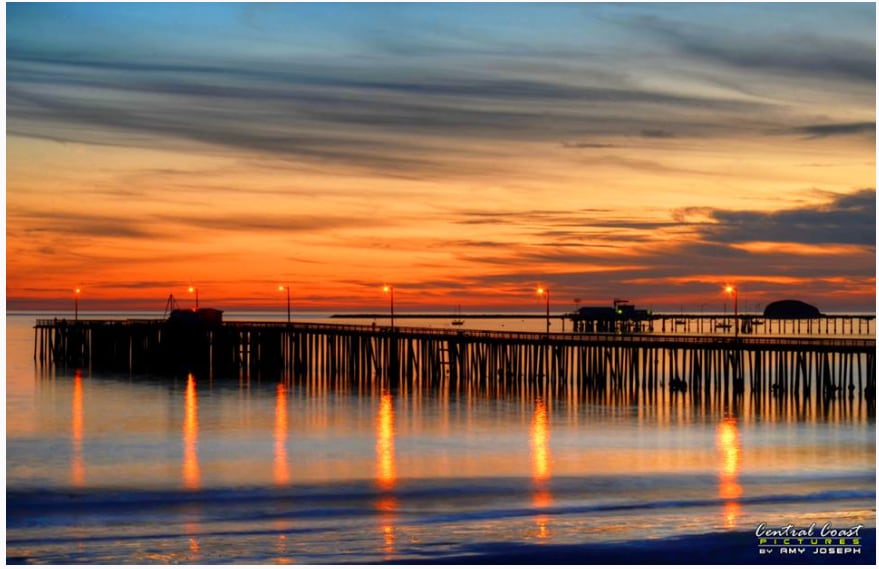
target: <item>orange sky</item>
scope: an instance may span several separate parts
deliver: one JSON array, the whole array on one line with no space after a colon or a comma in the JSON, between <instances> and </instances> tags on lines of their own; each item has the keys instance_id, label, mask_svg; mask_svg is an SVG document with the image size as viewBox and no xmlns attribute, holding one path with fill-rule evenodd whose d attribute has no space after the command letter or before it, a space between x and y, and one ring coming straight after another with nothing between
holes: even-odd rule
<instances>
[{"instance_id":1,"label":"orange sky","mask_svg":"<svg viewBox=\"0 0 879 569\"><path fill-rule=\"evenodd\" d=\"M875 76L875 21L860 22L873 5L809 8L792 19L789 7L701 7L692 14L669 6L609 6L562 14L574 7L499 6L470 21L452 5L411 7L389 16L378 7L337 6L352 18L329 18L318 6L280 6L269 16L240 6L164 7L138 20L140 7L48 6L8 7L7 94L7 308L12 309L69 309L74 287L82 287L82 309L131 308L161 311L169 293L185 301L187 285L197 286L202 304L225 308L285 308L278 284L290 284L296 311L384 309L383 282L395 284L398 310L541 310L534 288L548 285L554 309L569 310L575 303L606 304L619 295L653 309L720 309L724 282L738 282L745 311L781 298L800 298L829 311L875 309ZM303 36L284 32L279 23L308 17L315 25ZM828 9L839 22L853 22L845 35L826 23ZM722 24L729 17L742 21L738 32Z\"/></svg>"}]
</instances>

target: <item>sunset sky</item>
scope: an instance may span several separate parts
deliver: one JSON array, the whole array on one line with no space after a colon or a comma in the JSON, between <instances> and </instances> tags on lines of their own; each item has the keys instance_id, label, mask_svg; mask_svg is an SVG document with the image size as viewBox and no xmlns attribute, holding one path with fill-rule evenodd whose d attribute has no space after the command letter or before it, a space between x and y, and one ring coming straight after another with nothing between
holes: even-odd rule
<instances>
[{"instance_id":1,"label":"sunset sky","mask_svg":"<svg viewBox=\"0 0 879 569\"><path fill-rule=\"evenodd\" d=\"M826 310L875 310L875 8L874 4L392 4L8 4L6 8L7 308L12 309L69 308L75 286L82 289L81 309L134 308L161 311L169 293L188 303L187 286L198 286L201 304L225 309L286 307L278 284L290 284L295 312L384 309L383 283L394 284L398 310L542 310L537 284L549 287L553 311L570 310L576 303L607 305L617 296L656 310L720 310L725 282L738 283L742 310L785 298L799 298Z\"/></svg>"}]
</instances>

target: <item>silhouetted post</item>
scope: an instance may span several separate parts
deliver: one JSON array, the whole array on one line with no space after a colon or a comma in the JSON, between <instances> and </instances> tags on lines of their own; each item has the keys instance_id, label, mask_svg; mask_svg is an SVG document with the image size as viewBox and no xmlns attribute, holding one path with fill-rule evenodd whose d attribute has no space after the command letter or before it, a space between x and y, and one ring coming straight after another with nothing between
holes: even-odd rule
<instances>
[{"instance_id":1,"label":"silhouetted post","mask_svg":"<svg viewBox=\"0 0 879 569\"><path fill-rule=\"evenodd\" d=\"M192 293L194 292L195 296L195 305L196 311L199 307L198 291L197 287L194 287L190 286L188 290L191 294Z\"/></svg>"},{"instance_id":2,"label":"silhouetted post","mask_svg":"<svg viewBox=\"0 0 879 569\"><path fill-rule=\"evenodd\" d=\"M291 306L290 293L290 289L289 285L279 285L279 291L283 291L286 290L287 295L287 323L290 324L291 320Z\"/></svg>"},{"instance_id":3,"label":"silhouetted post","mask_svg":"<svg viewBox=\"0 0 879 569\"><path fill-rule=\"evenodd\" d=\"M538 295L543 295L546 299L546 333L548 337L550 328L549 303L549 293L548 288L543 287L539 287L537 290Z\"/></svg>"},{"instance_id":4,"label":"silhouetted post","mask_svg":"<svg viewBox=\"0 0 879 569\"><path fill-rule=\"evenodd\" d=\"M738 294L737 285L727 285L725 289L727 293L732 294L734 299L734 334L737 339L739 331L738 320Z\"/></svg>"},{"instance_id":5,"label":"silhouetted post","mask_svg":"<svg viewBox=\"0 0 879 569\"><path fill-rule=\"evenodd\" d=\"M78 321L78 300L81 289L77 287L74 291L74 301L75 315L75 319L74 317L75 322Z\"/></svg>"},{"instance_id":6,"label":"silhouetted post","mask_svg":"<svg viewBox=\"0 0 879 569\"><path fill-rule=\"evenodd\" d=\"M390 294L390 325L393 330L394 326L394 287L391 285L385 285L383 288L384 292Z\"/></svg>"}]
</instances>

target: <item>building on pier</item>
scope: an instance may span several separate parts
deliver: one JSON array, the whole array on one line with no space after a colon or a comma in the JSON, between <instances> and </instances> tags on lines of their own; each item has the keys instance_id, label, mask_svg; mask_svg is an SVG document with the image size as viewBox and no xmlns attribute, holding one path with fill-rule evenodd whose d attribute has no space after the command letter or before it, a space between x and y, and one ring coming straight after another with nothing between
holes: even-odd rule
<instances>
[{"instance_id":1,"label":"building on pier","mask_svg":"<svg viewBox=\"0 0 879 569\"><path fill-rule=\"evenodd\" d=\"M574 331L581 333L627 333L647 331L651 331L652 311L636 308L634 304L629 304L629 301L621 299L613 299L613 306L589 306L581 307L576 311L567 315L567 318L572 319Z\"/></svg>"},{"instance_id":2,"label":"building on pier","mask_svg":"<svg viewBox=\"0 0 879 569\"><path fill-rule=\"evenodd\" d=\"M221 325L223 321L223 311L211 308L200 308L196 309L173 309L168 319L168 323L174 325L211 327Z\"/></svg>"}]
</instances>

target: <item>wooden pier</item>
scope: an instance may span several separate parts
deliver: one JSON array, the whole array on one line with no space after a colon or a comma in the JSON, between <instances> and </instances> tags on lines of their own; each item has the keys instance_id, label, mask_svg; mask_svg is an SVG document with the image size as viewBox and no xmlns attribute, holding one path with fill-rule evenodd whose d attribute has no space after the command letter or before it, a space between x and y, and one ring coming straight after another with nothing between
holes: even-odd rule
<instances>
[{"instance_id":1,"label":"wooden pier","mask_svg":"<svg viewBox=\"0 0 879 569\"><path fill-rule=\"evenodd\" d=\"M191 372L210 378L282 378L339 382L383 381L392 387L445 387L465 383L500 392L525 384L534 384L560 391L666 391L672 393L708 394L715 392L736 395L744 392L746 384L750 393L829 400L846 397L875 401L875 339L835 338L625 334L557 334L433 329L273 322L227 322L213 326L178 328L163 320L38 320L35 327L34 358L40 366L72 367L127 374L180 374Z\"/></svg>"}]
</instances>

